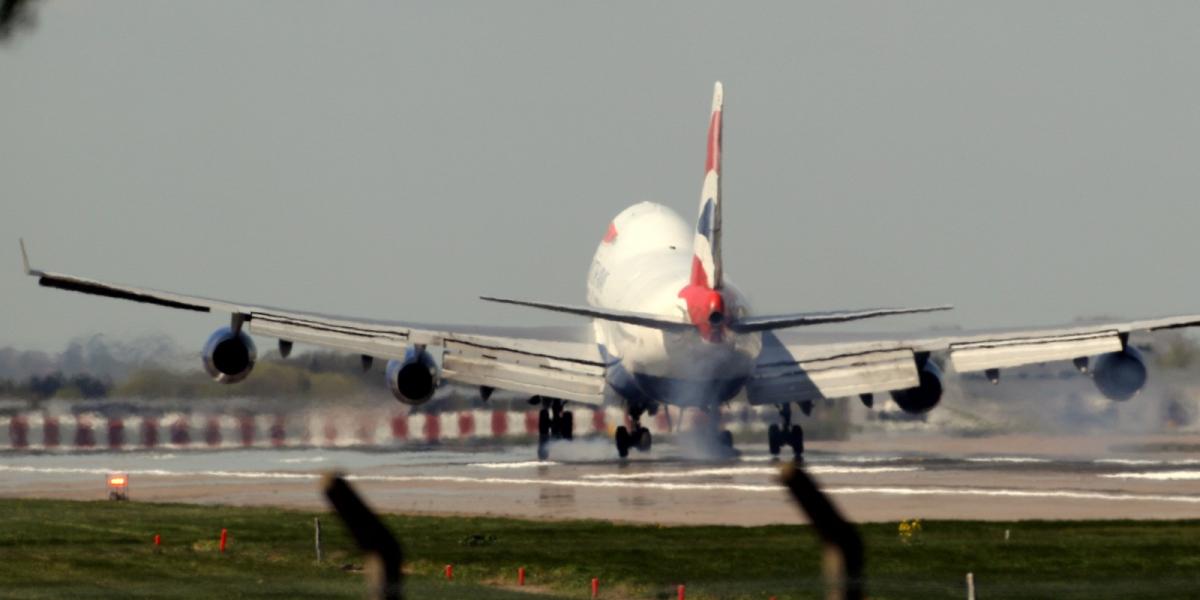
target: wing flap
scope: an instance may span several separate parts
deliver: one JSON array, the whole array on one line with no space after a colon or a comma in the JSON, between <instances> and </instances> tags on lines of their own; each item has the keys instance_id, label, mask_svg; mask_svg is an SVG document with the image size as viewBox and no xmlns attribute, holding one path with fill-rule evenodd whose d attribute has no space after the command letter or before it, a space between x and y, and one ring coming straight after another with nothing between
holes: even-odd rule
<instances>
[{"instance_id":1,"label":"wing flap","mask_svg":"<svg viewBox=\"0 0 1200 600\"><path fill-rule=\"evenodd\" d=\"M1028 364L1078 358L1120 351L1123 347L1119 331L1115 330L1070 334L1034 336L1011 339L980 340L951 344L949 348L951 361L956 371L966 372L1015 367Z\"/></svg>"},{"instance_id":2,"label":"wing flap","mask_svg":"<svg viewBox=\"0 0 1200 600\"><path fill-rule=\"evenodd\" d=\"M309 319L279 314L253 312L250 316L248 327L250 332L295 342L307 343L381 358L394 359L403 358L409 342L409 332L401 329L382 329L329 321Z\"/></svg>"},{"instance_id":3,"label":"wing flap","mask_svg":"<svg viewBox=\"0 0 1200 600\"><path fill-rule=\"evenodd\" d=\"M771 362L760 362L747 386L747 395L751 405L758 405L842 397L910 388L917 385L918 379L914 354L908 348L854 350L847 348L844 353L827 346L823 350L834 353L822 356L813 354L810 348L783 349L796 360L779 360L780 356L777 352Z\"/></svg>"},{"instance_id":4,"label":"wing flap","mask_svg":"<svg viewBox=\"0 0 1200 600\"><path fill-rule=\"evenodd\" d=\"M605 368L594 345L565 342L534 342L481 337L447 338L443 358L443 373L449 379L466 384L489 386L516 392L550 397L596 405L604 404Z\"/></svg>"}]
</instances>

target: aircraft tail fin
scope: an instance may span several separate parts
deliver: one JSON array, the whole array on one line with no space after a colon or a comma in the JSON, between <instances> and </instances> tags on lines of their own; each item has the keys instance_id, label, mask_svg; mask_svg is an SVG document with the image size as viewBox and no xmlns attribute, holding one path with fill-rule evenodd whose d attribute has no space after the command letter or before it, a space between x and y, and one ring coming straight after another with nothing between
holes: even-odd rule
<instances>
[{"instance_id":1,"label":"aircraft tail fin","mask_svg":"<svg viewBox=\"0 0 1200 600\"><path fill-rule=\"evenodd\" d=\"M723 280L721 254L721 209L720 188L723 85L718 81L715 85L707 141L707 157L694 245L694 253L691 277L691 283L713 289L721 289Z\"/></svg>"}]
</instances>

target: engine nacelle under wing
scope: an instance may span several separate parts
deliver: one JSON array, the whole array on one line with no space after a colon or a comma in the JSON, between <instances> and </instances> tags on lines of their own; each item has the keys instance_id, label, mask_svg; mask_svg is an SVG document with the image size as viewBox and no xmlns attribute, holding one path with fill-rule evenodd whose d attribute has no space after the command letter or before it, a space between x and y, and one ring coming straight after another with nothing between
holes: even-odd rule
<instances>
[{"instance_id":1,"label":"engine nacelle under wing","mask_svg":"<svg viewBox=\"0 0 1200 600\"><path fill-rule=\"evenodd\" d=\"M440 369L436 361L423 347L409 347L403 360L390 360L387 366L386 375L389 386L394 396L403 403L410 405L420 405L431 399L437 387L440 377Z\"/></svg>"},{"instance_id":2,"label":"engine nacelle under wing","mask_svg":"<svg viewBox=\"0 0 1200 600\"><path fill-rule=\"evenodd\" d=\"M236 333L229 327L224 327L214 332L207 341L202 352L202 357L206 371L217 382L228 384L239 382L247 377L253 369L257 356L256 348L251 338L244 332L240 331Z\"/></svg>"},{"instance_id":3,"label":"engine nacelle under wing","mask_svg":"<svg viewBox=\"0 0 1200 600\"><path fill-rule=\"evenodd\" d=\"M1094 383L1104 396L1115 401L1125 401L1136 395L1146 384L1148 377L1146 366L1141 353L1133 346L1127 346L1124 350L1099 356L1096 360L1092 369Z\"/></svg>"},{"instance_id":4,"label":"engine nacelle under wing","mask_svg":"<svg viewBox=\"0 0 1200 600\"><path fill-rule=\"evenodd\" d=\"M934 408L939 402L944 390L942 373L938 366L926 356L918 368L919 384L915 387L891 392L892 399L906 412L912 414L920 414L925 413Z\"/></svg>"}]
</instances>

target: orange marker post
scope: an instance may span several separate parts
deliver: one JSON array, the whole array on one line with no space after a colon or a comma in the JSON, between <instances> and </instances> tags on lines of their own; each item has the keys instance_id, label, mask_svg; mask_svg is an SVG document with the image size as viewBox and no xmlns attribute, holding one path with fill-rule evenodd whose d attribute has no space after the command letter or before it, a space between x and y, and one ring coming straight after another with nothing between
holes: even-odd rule
<instances>
[{"instance_id":1,"label":"orange marker post","mask_svg":"<svg viewBox=\"0 0 1200 600\"><path fill-rule=\"evenodd\" d=\"M677 588L677 596L678 600L685 600L685 585L681 584Z\"/></svg>"},{"instance_id":2,"label":"orange marker post","mask_svg":"<svg viewBox=\"0 0 1200 600\"><path fill-rule=\"evenodd\" d=\"M155 534L153 538L154 545L156 548L161 547L161 537L159 534Z\"/></svg>"},{"instance_id":3,"label":"orange marker post","mask_svg":"<svg viewBox=\"0 0 1200 600\"><path fill-rule=\"evenodd\" d=\"M226 553L227 541L227 529L222 528L220 535L219 548L220 553Z\"/></svg>"},{"instance_id":4,"label":"orange marker post","mask_svg":"<svg viewBox=\"0 0 1200 600\"><path fill-rule=\"evenodd\" d=\"M446 564L444 568L444 575L447 580L453 580L453 564Z\"/></svg>"},{"instance_id":5,"label":"orange marker post","mask_svg":"<svg viewBox=\"0 0 1200 600\"><path fill-rule=\"evenodd\" d=\"M591 583L591 598L598 598L599 590L599 578L592 578Z\"/></svg>"},{"instance_id":6,"label":"orange marker post","mask_svg":"<svg viewBox=\"0 0 1200 600\"><path fill-rule=\"evenodd\" d=\"M518 567L518 586L524 586L525 582L525 578L526 574L525 567Z\"/></svg>"}]
</instances>

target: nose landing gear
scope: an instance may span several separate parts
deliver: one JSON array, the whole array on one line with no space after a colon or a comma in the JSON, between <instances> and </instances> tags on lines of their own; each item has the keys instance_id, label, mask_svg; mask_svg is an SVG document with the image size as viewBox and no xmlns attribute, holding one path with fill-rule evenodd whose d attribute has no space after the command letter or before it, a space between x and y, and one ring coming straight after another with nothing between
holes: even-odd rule
<instances>
[{"instance_id":1,"label":"nose landing gear","mask_svg":"<svg viewBox=\"0 0 1200 600\"><path fill-rule=\"evenodd\" d=\"M779 405L781 424L771 424L768 429L768 445L769 451L773 458L778 458L783 446L786 445L791 447L795 461L802 461L804 449L804 437L802 427L798 424L791 424L791 403L784 403Z\"/></svg>"},{"instance_id":2,"label":"nose landing gear","mask_svg":"<svg viewBox=\"0 0 1200 600\"><path fill-rule=\"evenodd\" d=\"M539 460L545 460L549 458L549 441L554 440L573 440L573 413L564 409L565 401L551 398L539 398L543 408L539 411L538 428L539 435L537 453Z\"/></svg>"}]
</instances>

